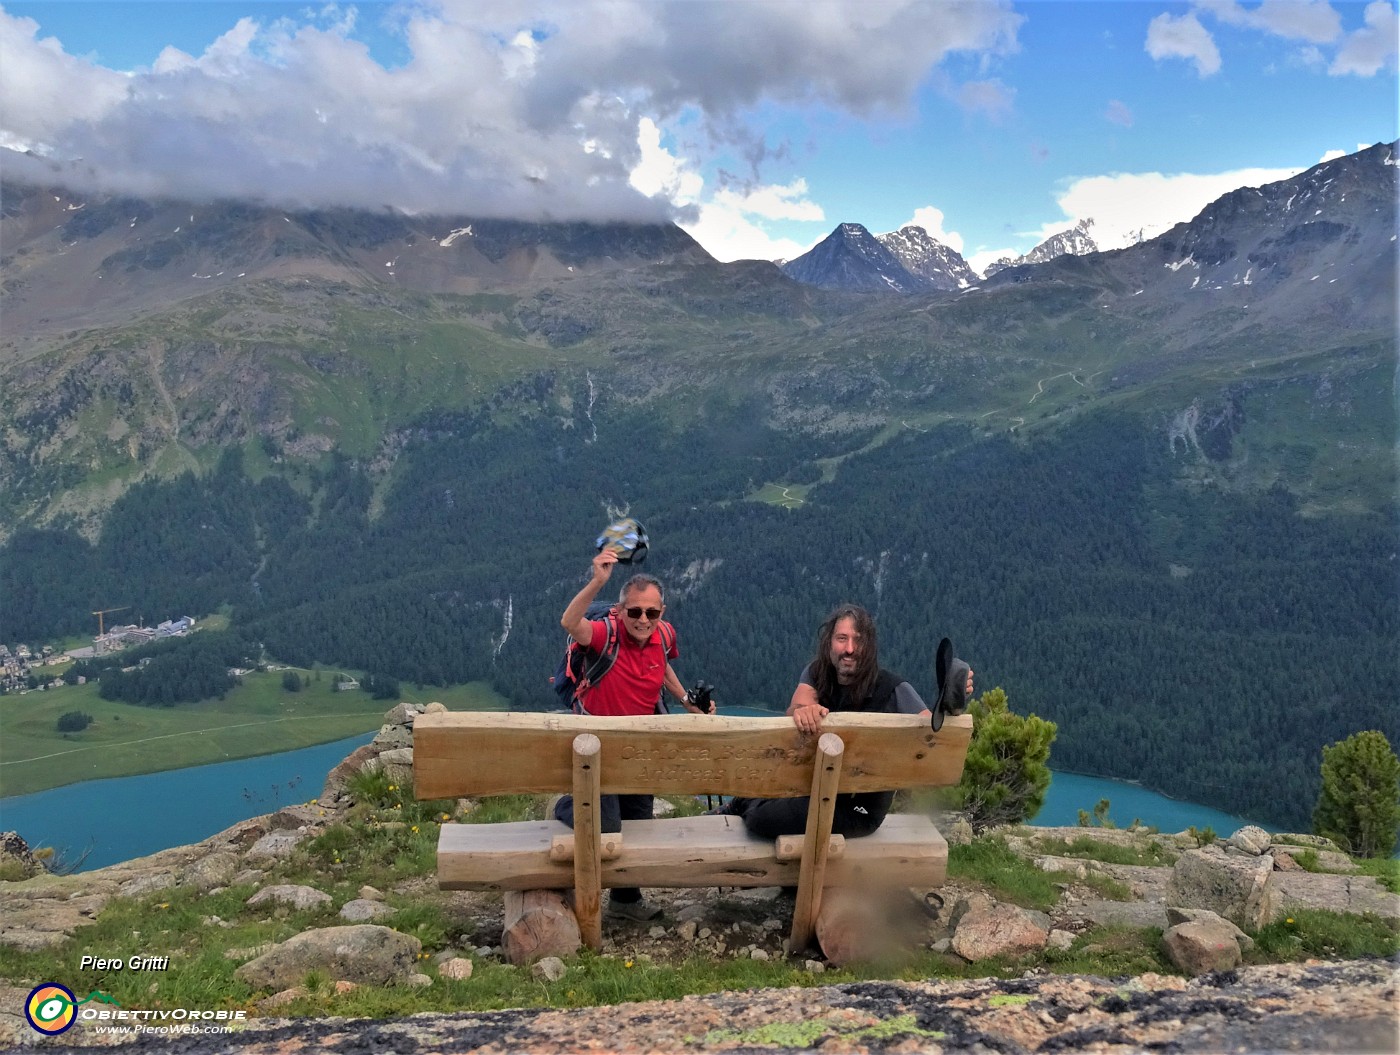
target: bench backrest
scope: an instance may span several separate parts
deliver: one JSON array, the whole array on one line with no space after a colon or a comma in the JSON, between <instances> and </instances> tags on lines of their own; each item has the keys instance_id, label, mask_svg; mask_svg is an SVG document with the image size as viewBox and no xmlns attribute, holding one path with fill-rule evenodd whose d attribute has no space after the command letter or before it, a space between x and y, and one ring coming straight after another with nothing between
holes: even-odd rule
<instances>
[{"instance_id":1,"label":"bench backrest","mask_svg":"<svg viewBox=\"0 0 1400 1055\"><path fill-rule=\"evenodd\" d=\"M418 716L413 727L415 797L433 799L502 794L571 792L573 785L573 743L579 734L593 733L601 744L599 772L602 794L728 794L770 797L810 795L818 737L801 733L789 717L765 718L692 715L663 715L617 718L552 713L446 712ZM928 720L914 715L837 713L825 719L821 732L838 734L844 746L840 784L841 792L955 785L959 781L972 729L971 715L948 717L939 732L932 732Z\"/></svg>"}]
</instances>

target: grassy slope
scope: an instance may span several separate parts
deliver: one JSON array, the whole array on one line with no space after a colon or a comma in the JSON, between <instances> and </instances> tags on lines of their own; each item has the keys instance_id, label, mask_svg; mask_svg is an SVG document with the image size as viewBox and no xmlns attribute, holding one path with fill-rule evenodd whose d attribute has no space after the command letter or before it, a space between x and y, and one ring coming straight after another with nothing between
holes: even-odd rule
<instances>
[{"instance_id":1,"label":"grassy slope","mask_svg":"<svg viewBox=\"0 0 1400 1055\"><path fill-rule=\"evenodd\" d=\"M393 701L375 700L361 692L334 693L327 673L295 695L282 689L280 672L248 675L225 699L169 708L148 708L101 700L94 684L0 698L0 795L26 794L83 780L141 774L307 747L374 730ZM484 685L468 685L416 691L405 685L401 699L424 703L439 700L454 710L503 708L503 700ZM82 732L65 737L54 728L58 716L73 709L93 715L94 723Z\"/></svg>"}]
</instances>

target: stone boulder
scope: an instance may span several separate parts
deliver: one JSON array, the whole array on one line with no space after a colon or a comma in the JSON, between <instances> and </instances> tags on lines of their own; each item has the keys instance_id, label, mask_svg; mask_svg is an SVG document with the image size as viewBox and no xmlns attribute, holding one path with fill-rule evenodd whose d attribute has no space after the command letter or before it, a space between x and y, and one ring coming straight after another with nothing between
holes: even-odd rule
<instances>
[{"instance_id":1,"label":"stone boulder","mask_svg":"<svg viewBox=\"0 0 1400 1055\"><path fill-rule=\"evenodd\" d=\"M289 906L298 910L311 910L325 907L332 902L330 895L314 888L302 885L282 884L264 888L247 900L246 905L254 907L271 902Z\"/></svg>"},{"instance_id":2,"label":"stone boulder","mask_svg":"<svg viewBox=\"0 0 1400 1055\"><path fill-rule=\"evenodd\" d=\"M1231 855L1214 846L1184 852L1173 866L1165 900L1168 905L1209 910L1247 930L1257 930L1277 917L1280 907L1279 893L1273 881L1274 863L1271 856Z\"/></svg>"},{"instance_id":3,"label":"stone boulder","mask_svg":"<svg viewBox=\"0 0 1400 1055\"><path fill-rule=\"evenodd\" d=\"M392 782L404 786L412 781L413 752L411 747L385 749L367 768L378 768L383 770L386 777Z\"/></svg>"},{"instance_id":4,"label":"stone boulder","mask_svg":"<svg viewBox=\"0 0 1400 1055\"><path fill-rule=\"evenodd\" d=\"M325 810L319 807L305 804L296 804L281 808L268 817L269 829L282 831L321 827L327 820Z\"/></svg>"},{"instance_id":5,"label":"stone boulder","mask_svg":"<svg viewBox=\"0 0 1400 1055\"><path fill-rule=\"evenodd\" d=\"M1235 938L1233 924L1211 913L1203 913L1199 918L1170 927L1163 935L1163 945L1166 953L1173 963L1194 977L1211 972L1231 970L1239 965L1242 959L1241 949Z\"/></svg>"},{"instance_id":6,"label":"stone boulder","mask_svg":"<svg viewBox=\"0 0 1400 1055\"><path fill-rule=\"evenodd\" d=\"M392 907L379 900L362 898L349 901L340 909L339 916L349 922L357 923L370 922L394 915L395 911Z\"/></svg>"},{"instance_id":7,"label":"stone boulder","mask_svg":"<svg viewBox=\"0 0 1400 1055\"><path fill-rule=\"evenodd\" d=\"M29 878L45 871L44 865L34 857L26 841L15 831L0 832L0 879L15 881Z\"/></svg>"},{"instance_id":8,"label":"stone boulder","mask_svg":"<svg viewBox=\"0 0 1400 1055\"><path fill-rule=\"evenodd\" d=\"M1017 956L1044 948L1049 936L1049 928L1029 913L1017 907L978 899L971 902L958 919L951 943L952 951L967 961L976 961L1004 955Z\"/></svg>"},{"instance_id":9,"label":"stone boulder","mask_svg":"<svg viewBox=\"0 0 1400 1055\"><path fill-rule=\"evenodd\" d=\"M364 924L307 931L277 945L262 955L238 968L234 974L244 982L258 988L284 989L300 983L309 971L319 971L335 979L376 986L403 983L414 973L422 946L418 939L382 926Z\"/></svg>"},{"instance_id":10,"label":"stone boulder","mask_svg":"<svg viewBox=\"0 0 1400 1055\"><path fill-rule=\"evenodd\" d=\"M416 718L423 711L416 705L405 701L398 704L384 715L383 722L385 726L405 726L411 728Z\"/></svg>"},{"instance_id":11,"label":"stone boulder","mask_svg":"<svg viewBox=\"0 0 1400 1055\"><path fill-rule=\"evenodd\" d=\"M185 871L181 880L182 885L191 887L202 892L229 885L240 869L240 859L233 853L216 851L193 862Z\"/></svg>"},{"instance_id":12,"label":"stone boulder","mask_svg":"<svg viewBox=\"0 0 1400 1055\"><path fill-rule=\"evenodd\" d=\"M1356 873L1361 869L1347 854L1337 851L1317 850L1317 867L1327 872L1346 874Z\"/></svg>"},{"instance_id":13,"label":"stone boulder","mask_svg":"<svg viewBox=\"0 0 1400 1055\"><path fill-rule=\"evenodd\" d=\"M1272 836L1272 842L1275 846L1286 845L1334 851L1340 851L1340 847L1331 839L1318 835L1298 833L1278 833Z\"/></svg>"},{"instance_id":14,"label":"stone boulder","mask_svg":"<svg viewBox=\"0 0 1400 1055\"><path fill-rule=\"evenodd\" d=\"M1374 877L1299 872L1276 872L1274 878L1284 910L1291 911L1295 908L1311 908L1351 914L1373 913L1387 919L1400 920L1400 895L1388 892Z\"/></svg>"},{"instance_id":15,"label":"stone boulder","mask_svg":"<svg viewBox=\"0 0 1400 1055\"><path fill-rule=\"evenodd\" d=\"M1253 856L1260 856L1268 850L1272 842L1272 837L1262 828L1252 825L1247 825L1237 830L1228 840L1228 844Z\"/></svg>"},{"instance_id":16,"label":"stone boulder","mask_svg":"<svg viewBox=\"0 0 1400 1055\"><path fill-rule=\"evenodd\" d=\"M374 738L371 745L377 748L379 752L400 748L412 748L412 732L410 726L384 724Z\"/></svg>"},{"instance_id":17,"label":"stone boulder","mask_svg":"<svg viewBox=\"0 0 1400 1055\"><path fill-rule=\"evenodd\" d=\"M1253 949L1255 944L1253 939L1233 923L1208 910L1176 907L1168 907L1166 911L1166 929L1188 922L1220 922L1232 933L1242 953L1246 953Z\"/></svg>"},{"instance_id":18,"label":"stone boulder","mask_svg":"<svg viewBox=\"0 0 1400 1055\"><path fill-rule=\"evenodd\" d=\"M270 832L263 836L246 851L246 860L251 861L272 861L284 859L290 856L297 846L312 835L311 831L303 830L291 831L281 830Z\"/></svg>"},{"instance_id":19,"label":"stone boulder","mask_svg":"<svg viewBox=\"0 0 1400 1055\"><path fill-rule=\"evenodd\" d=\"M1285 848L1277 847L1271 847L1269 854L1273 859L1276 871L1296 872L1305 871Z\"/></svg>"},{"instance_id":20,"label":"stone boulder","mask_svg":"<svg viewBox=\"0 0 1400 1055\"><path fill-rule=\"evenodd\" d=\"M319 803L329 806L348 794L349 780L362 769L379 754L379 748L372 743L358 747L328 772Z\"/></svg>"},{"instance_id":21,"label":"stone boulder","mask_svg":"<svg viewBox=\"0 0 1400 1055\"><path fill-rule=\"evenodd\" d=\"M356 749L328 774L318 805L328 808L343 806L349 798L348 790L350 780L357 772L384 769L391 780L406 783L411 776L412 725L425 709L407 702L401 702L386 712L380 729L371 742ZM428 708L444 709L439 703Z\"/></svg>"}]
</instances>

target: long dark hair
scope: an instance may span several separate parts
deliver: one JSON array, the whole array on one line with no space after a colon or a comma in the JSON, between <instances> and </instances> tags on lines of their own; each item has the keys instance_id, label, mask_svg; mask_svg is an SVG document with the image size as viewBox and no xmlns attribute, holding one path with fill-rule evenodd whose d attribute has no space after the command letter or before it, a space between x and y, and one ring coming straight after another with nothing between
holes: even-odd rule
<instances>
[{"instance_id":1,"label":"long dark hair","mask_svg":"<svg viewBox=\"0 0 1400 1055\"><path fill-rule=\"evenodd\" d=\"M821 625L818 633L815 658L812 664L813 680L819 702L828 708L839 691L836 671L830 659L833 635L837 623L844 618L851 618L861 641L854 674L847 688L853 705L858 707L872 692L879 672L877 632L873 618L862 606L846 603L836 608Z\"/></svg>"}]
</instances>

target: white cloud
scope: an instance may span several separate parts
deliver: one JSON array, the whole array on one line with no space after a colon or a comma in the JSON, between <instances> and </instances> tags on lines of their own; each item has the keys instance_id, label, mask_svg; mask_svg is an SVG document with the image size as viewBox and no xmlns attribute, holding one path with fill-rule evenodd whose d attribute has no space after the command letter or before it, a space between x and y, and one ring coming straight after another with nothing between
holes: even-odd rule
<instances>
[{"instance_id":1,"label":"white cloud","mask_svg":"<svg viewBox=\"0 0 1400 1055\"><path fill-rule=\"evenodd\" d=\"M819 205L807 198L808 186L804 179L799 178L786 185L774 185L760 186L741 192L726 188L719 191L715 196L715 203L738 209L747 214L769 220L788 221L821 221L825 219L824 211Z\"/></svg>"},{"instance_id":2,"label":"white cloud","mask_svg":"<svg viewBox=\"0 0 1400 1055\"><path fill-rule=\"evenodd\" d=\"M1066 217L1046 224L1031 234L1037 244L1083 219L1094 219L1092 235L1102 250L1121 248L1134 242L1139 232L1150 239L1178 223L1189 221L1210 203L1239 187L1256 187L1289 178L1303 171L1303 167L1282 169L1251 168L1212 174L1117 173L1074 180L1057 196L1057 203Z\"/></svg>"},{"instance_id":3,"label":"white cloud","mask_svg":"<svg viewBox=\"0 0 1400 1055\"><path fill-rule=\"evenodd\" d=\"M971 269L979 276L983 274L988 266L1002 259L1015 259L1022 255L1022 251L1011 247L981 250L966 258Z\"/></svg>"},{"instance_id":4,"label":"white cloud","mask_svg":"<svg viewBox=\"0 0 1400 1055\"><path fill-rule=\"evenodd\" d=\"M1302 40L1314 44L1330 43L1339 38L1342 32L1341 17L1328 0L1265 0L1254 8L1245 8L1236 0L1196 0L1194 7L1208 12L1220 21L1230 25L1254 29L1288 39Z\"/></svg>"},{"instance_id":5,"label":"white cloud","mask_svg":"<svg viewBox=\"0 0 1400 1055\"><path fill-rule=\"evenodd\" d=\"M936 240L961 254L965 243L963 236L957 232L952 232L944 230L945 215L943 211L933 206L925 206L915 210L911 218L899 227L914 226L919 227Z\"/></svg>"},{"instance_id":6,"label":"white cloud","mask_svg":"<svg viewBox=\"0 0 1400 1055\"><path fill-rule=\"evenodd\" d=\"M808 198L808 185L800 177L786 185L760 185L741 191L726 187L707 197L703 177L684 159L670 152L663 144L661 128L645 117L639 124L638 135L641 159L630 175L632 185L648 196L659 196L686 212L680 225L718 260L759 259L790 259L810 249L788 237L774 236L764 221L823 221L824 213L820 206Z\"/></svg>"},{"instance_id":7,"label":"white cloud","mask_svg":"<svg viewBox=\"0 0 1400 1055\"><path fill-rule=\"evenodd\" d=\"M807 243L776 235L741 209L725 202L714 200L701 205L697 221L679 224L717 260L727 262L737 260L790 260L805 253L825 235L825 231Z\"/></svg>"},{"instance_id":8,"label":"white cloud","mask_svg":"<svg viewBox=\"0 0 1400 1055\"><path fill-rule=\"evenodd\" d=\"M30 18L11 16L0 8L0 129L11 142L29 145L55 143L67 128L78 122L100 121L123 101L128 87L128 77L66 54L57 38L39 36L39 24Z\"/></svg>"},{"instance_id":9,"label":"white cloud","mask_svg":"<svg viewBox=\"0 0 1400 1055\"><path fill-rule=\"evenodd\" d=\"M527 7L507 0L429 0L398 9L407 62L387 69L353 35L353 10L337 7L270 22L243 19L198 58L168 47L150 69L121 74L67 54L32 21L0 11L0 134L6 141L49 144L55 157L82 158L88 181L112 190L197 197L245 196L291 204L341 204L537 218L657 218L687 190L656 170L636 134L642 117L661 125L683 113L695 114L712 152L737 144L758 158L771 151L750 115L815 105L860 117L910 111L915 93L942 61L955 53L975 59L1013 52L1022 20L1007 1L929 4L926 0L700 3L641 0L538 0ZM762 209L810 210L799 191L784 197L774 189L768 197L723 206L760 219Z\"/></svg>"},{"instance_id":10,"label":"white cloud","mask_svg":"<svg viewBox=\"0 0 1400 1055\"><path fill-rule=\"evenodd\" d=\"M1154 59L1183 58L1194 62L1201 77L1209 77L1221 69L1221 56L1212 36L1201 24L1193 12L1177 18L1164 14L1156 16L1149 25L1145 49Z\"/></svg>"},{"instance_id":11,"label":"white cloud","mask_svg":"<svg viewBox=\"0 0 1400 1055\"><path fill-rule=\"evenodd\" d=\"M648 197L662 195L677 205L694 204L703 189L703 178L697 173L687 168L679 158L664 148L661 143L662 134L659 126L649 118L644 117L639 121L638 132L639 161L628 176L632 186Z\"/></svg>"},{"instance_id":12,"label":"white cloud","mask_svg":"<svg viewBox=\"0 0 1400 1055\"><path fill-rule=\"evenodd\" d=\"M1220 66L1220 59L1213 40L1194 17L1196 11L1208 14L1224 25L1253 30L1286 40L1303 42L1291 58L1305 67L1326 68L1331 75L1373 76L1384 70L1397 69L1397 42L1400 38L1400 21L1393 0L1373 0L1364 8L1364 27L1345 33L1341 13L1329 0L1265 0L1253 7L1246 7L1237 0L1193 0L1193 11L1177 21L1164 14L1153 21L1150 31L1148 49L1155 57L1185 57L1195 59L1203 76ZM1154 51L1153 31L1157 29L1162 22L1162 35L1156 45L1162 53ZM1337 45L1330 64L1323 46Z\"/></svg>"},{"instance_id":13,"label":"white cloud","mask_svg":"<svg viewBox=\"0 0 1400 1055\"><path fill-rule=\"evenodd\" d=\"M1400 18L1395 7L1385 0L1375 0L1366 7L1364 12L1365 26L1346 36L1328 72L1334 75L1351 75L1370 77L1384 70L1394 72L1397 68L1397 42L1400 38Z\"/></svg>"}]
</instances>

